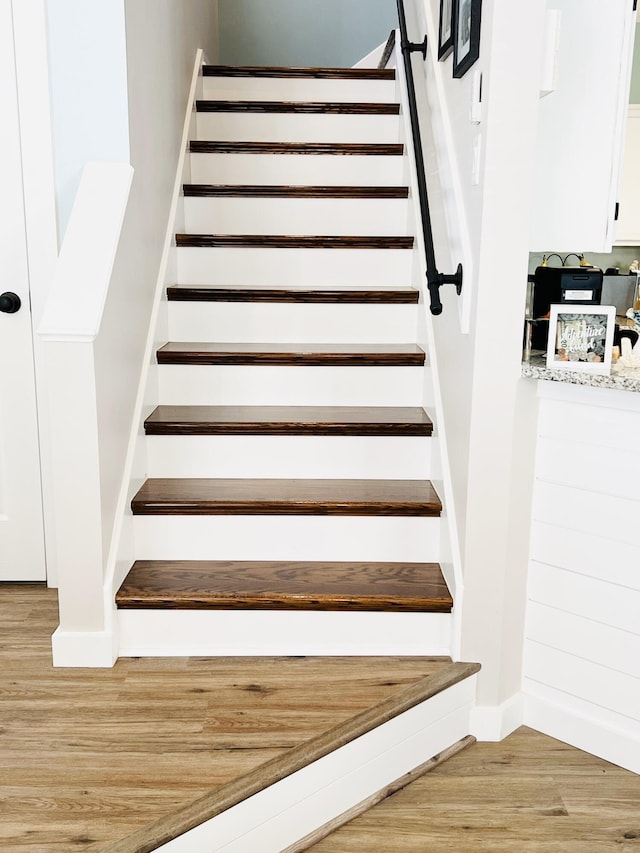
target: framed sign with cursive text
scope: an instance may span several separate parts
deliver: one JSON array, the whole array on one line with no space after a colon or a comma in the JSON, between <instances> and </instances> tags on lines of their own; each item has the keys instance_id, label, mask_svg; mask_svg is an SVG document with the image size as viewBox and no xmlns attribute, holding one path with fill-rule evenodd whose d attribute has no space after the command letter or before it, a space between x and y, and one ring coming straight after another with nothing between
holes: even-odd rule
<instances>
[{"instance_id":1,"label":"framed sign with cursive text","mask_svg":"<svg viewBox=\"0 0 640 853\"><path fill-rule=\"evenodd\" d=\"M615 322L615 307L596 305L550 305L549 334L547 356L547 368L563 369L605 374L610 373Z\"/></svg>"}]
</instances>

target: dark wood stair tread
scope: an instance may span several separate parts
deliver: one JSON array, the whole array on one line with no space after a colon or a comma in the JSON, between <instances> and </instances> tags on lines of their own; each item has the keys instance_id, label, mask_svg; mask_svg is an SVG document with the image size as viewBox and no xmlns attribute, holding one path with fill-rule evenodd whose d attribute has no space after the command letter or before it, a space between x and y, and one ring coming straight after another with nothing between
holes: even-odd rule
<instances>
[{"instance_id":1,"label":"dark wood stair tread","mask_svg":"<svg viewBox=\"0 0 640 853\"><path fill-rule=\"evenodd\" d=\"M124 609L238 609L415 612L451 612L453 602L439 566L434 563L328 562L146 561L136 561L116 596L117 607Z\"/></svg>"},{"instance_id":2,"label":"dark wood stair tread","mask_svg":"<svg viewBox=\"0 0 640 853\"><path fill-rule=\"evenodd\" d=\"M404 149L403 143L339 143L317 142L308 143L296 142L223 141L191 140L190 145L190 153L258 154L334 155L357 156L402 156Z\"/></svg>"},{"instance_id":3,"label":"dark wood stair tread","mask_svg":"<svg viewBox=\"0 0 640 853\"><path fill-rule=\"evenodd\" d=\"M341 198L370 199L374 198L389 199L407 199L409 192L408 187L396 186L356 186L338 185L322 186L288 185L250 185L184 184L183 189L184 197L238 197L261 198Z\"/></svg>"},{"instance_id":4,"label":"dark wood stair tread","mask_svg":"<svg viewBox=\"0 0 640 853\"><path fill-rule=\"evenodd\" d=\"M441 503L430 481L388 480L333 480L172 478L172 479L148 479L133 498L131 506L134 515L315 515L380 516L440 516Z\"/></svg>"},{"instance_id":5,"label":"dark wood stair tread","mask_svg":"<svg viewBox=\"0 0 640 853\"><path fill-rule=\"evenodd\" d=\"M196 100L196 108L197 112L220 113L296 114L318 114L371 115L399 115L400 108L398 103L381 102L340 102L332 101L328 102L259 100Z\"/></svg>"},{"instance_id":6,"label":"dark wood stair tread","mask_svg":"<svg viewBox=\"0 0 640 853\"><path fill-rule=\"evenodd\" d=\"M325 303L391 303L416 304L419 300L419 290L411 288L381 289L358 287L333 288L327 287L295 286L283 286L276 288L255 286L235 287L205 284L192 285L180 284L167 287L167 297L169 301L247 302Z\"/></svg>"},{"instance_id":7,"label":"dark wood stair tread","mask_svg":"<svg viewBox=\"0 0 640 853\"><path fill-rule=\"evenodd\" d=\"M252 343L169 342L157 351L158 364L205 364L209 365L224 364L298 365L311 366L420 366L424 364L426 353L416 344L369 344L365 345L300 343L292 344Z\"/></svg>"},{"instance_id":8,"label":"dark wood stair tread","mask_svg":"<svg viewBox=\"0 0 640 853\"><path fill-rule=\"evenodd\" d=\"M320 236L300 235L248 235L176 234L176 243L178 247L232 248L275 248L294 249L298 248L327 249L412 249L414 240L413 236L342 236L324 235Z\"/></svg>"},{"instance_id":9,"label":"dark wood stair tread","mask_svg":"<svg viewBox=\"0 0 640 853\"><path fill-rule=\"evenodd\" d=\"M207 77L246 77L269 78L296 78L370 80L395 80L395 69L373 69L326 67L292 67L270 66L240 66L206 65L203 68L203 75Z\"/></svg>"},{"instance_id":10,"label":"dark wood stair tread","mask_svg":"<svg viewBox=\"0 0 640 853\"><path fill-rule=\"evenodd\" d=\"M261 434L266 435L289 434L297 435L386 436L409 435L428 436L432 434L432 422L424 410L418 407L317 407L271 406L186 406L163 405L157 407L145 421L145 430L147 435L252 435Z\"/></svg>"}]
</instances>

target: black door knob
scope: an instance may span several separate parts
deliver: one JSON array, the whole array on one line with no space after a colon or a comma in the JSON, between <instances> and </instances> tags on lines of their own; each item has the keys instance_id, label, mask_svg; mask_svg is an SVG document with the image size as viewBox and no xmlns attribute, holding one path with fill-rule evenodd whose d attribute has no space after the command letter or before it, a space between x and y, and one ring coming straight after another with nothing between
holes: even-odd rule
<instances>
[{"instance_id":1,"label":"black door knob","mask_svg":"<svg viewBox=\"0 0 640 853\"><path fill-rule=\"evenodd\" d=\"M19 296L12 292L5 292L0 295L0 311L6 313L15 313L21 308L21 301Z\"/></svg>"}]
</instances>

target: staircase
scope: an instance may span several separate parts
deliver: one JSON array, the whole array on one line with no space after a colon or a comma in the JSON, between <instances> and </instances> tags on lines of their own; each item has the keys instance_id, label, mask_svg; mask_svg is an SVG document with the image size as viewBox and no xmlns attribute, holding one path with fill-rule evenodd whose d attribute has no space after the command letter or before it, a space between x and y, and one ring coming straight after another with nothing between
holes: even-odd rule
<instances>
[{"instance_id":1,"label":"staircase","mask_svg":"<svg viewBox=\"0 0 640 853\"><path fill-rule=\"evenodd\" d=\"M429 479L432 423L422 404L428 377L424 350L417 342L420 291L412 284L416 258L409 226L409 193L394 70L204 67L202 98L197 100L196 138L190 142L190 181L184 185L184 224L177 236L177 283L167 289L168 342L157 349L159 404L145 421L149 477L132 500L137 559L116 595L122 655L191 654L449 654L452 598L439 564L441 501Z\"/></svg>"},{"instance_id":2,"label":"staircase","mask_svg":"<svg viewBox=\"0 0 640 853\"><path fill-rule=\"evenodd\" d=\"M395 70L204 67L176 244L177 280L166 291L166 335L157 350L157 403L144 422L148 477L132 499L136 559L116 594L120 655L305 656L305 670L313 667L311 656L330 657L337 673L355 657L383 656L391 668L384 685L394 684L393 669L423 659L430 674L386 700L109 848L115 853L270 850L304 850L329 831L467 745L478 665L451 662L453 574L438 562L447 549L440 496L429 478L441 466L433 439L431 375L425 352L423 263L414 241L408 167ZM300 690L310 689L301 673Z\"/></svg>"}]
</instances>

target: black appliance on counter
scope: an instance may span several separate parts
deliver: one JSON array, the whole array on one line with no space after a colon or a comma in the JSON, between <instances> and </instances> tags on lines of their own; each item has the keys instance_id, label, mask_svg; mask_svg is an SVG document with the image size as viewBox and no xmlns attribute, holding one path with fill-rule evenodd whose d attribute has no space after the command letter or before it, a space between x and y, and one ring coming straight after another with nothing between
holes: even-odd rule
<instances>
[{"instance_id":1,"label":"black appliance on counter","mask_svg":"<svg viewBox=\"0 0 640 853\"><path fill-rule=\"evenodd\" d=\"M532 288L529 313L530 333L529 344L532 350L546 351L549 331L548 320L551 305L561 304L566 305L594 305L601 304L603 281L603 274L602 270L587 263L582 256L577 256L580 262L580 266L548 266L544 257L542 265L537 267L534 275L529 277Z\"/></svg>"}]
</instances>

